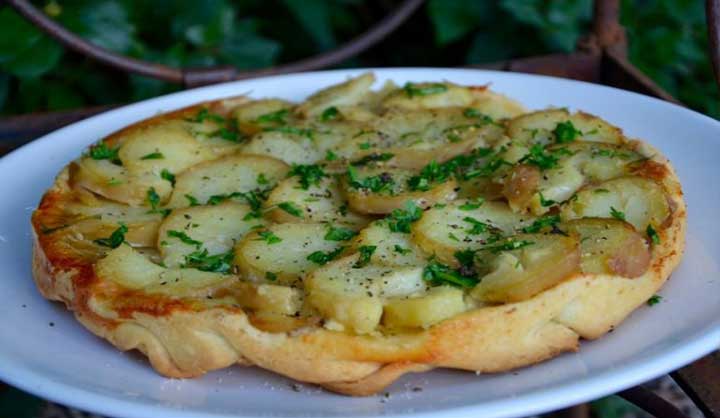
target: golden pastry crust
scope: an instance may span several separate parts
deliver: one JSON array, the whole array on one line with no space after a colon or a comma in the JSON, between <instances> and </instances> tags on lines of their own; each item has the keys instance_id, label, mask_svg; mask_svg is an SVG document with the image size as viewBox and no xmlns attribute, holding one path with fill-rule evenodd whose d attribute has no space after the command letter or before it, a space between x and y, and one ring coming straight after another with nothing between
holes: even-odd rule
<instances>
[{"instance_id":1,"label":"golden pastry crust","mask_svg":"<svg viewBox=\"0 0 720 418\"><path fill-rule=\"evenodd\" d=\"M206 299L218 295L217 289L200 289L197 298L180 298L126 289L98 276L93 263L73 248L73 243L44 232L48 225L57 225L64 205L82 198L88 192L72 185L72 165L61 172L51 189L46 193L32 219L34 234L33 273L36 284L44 297L64 303L83 325L121 350L140 350L158 372L169 377L193 377L235 364L261 367L298 380L318 384L330 390L349 395L367 395L378 392L405 373L426 371L436 367L456 368L484 373L500 372L533 364L579 348L580 340L598 338L614 328L660 289L682 257L687 216L680 185L673 169L660 153L643 142L633 141L630 146L649 159L637 170L664 186L673 211L661 232L661 242L653 246L650 267L640 277L626 278L605 274L578 274L522 302L481 306L435 324L426 329L390 334L374 333L359 335L331 330L311 322L273 329L251 310ZM113 143L134 130L156 124L169 115L163 115L139 123L110 136L105 142ZM198 106L173 113L186 115L197 111ZM226 103L241 104L245 99L239 98Z\"/></svg>"}]
</instances>

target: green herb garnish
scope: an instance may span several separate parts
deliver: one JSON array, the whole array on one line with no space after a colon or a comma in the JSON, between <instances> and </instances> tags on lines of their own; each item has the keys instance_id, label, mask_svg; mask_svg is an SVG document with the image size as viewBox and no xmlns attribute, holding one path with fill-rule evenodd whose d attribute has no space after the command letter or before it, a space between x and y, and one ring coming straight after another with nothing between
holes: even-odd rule
<instances>
[{"instance_id":1,"label":"green herb garnish","mask_svg":"<svg viewBox=\"0 0 720 418\"><path fill-rule=\"evenodd\" d=\"M568 143L573 141L582 133L576 129L572 122L568 120L568 121L558 123L553 131L555 138L556 143Z\"/></svg>"},{"instance_id":2,"label":"green herb garnish","mask_svg":"<svg viewBox=\"0 0 720 418\"><path fill-rule=\"evenodd\" d=\"M326 151L325 160L328 161L334 161L338 159L338 157L335 153L330 150L328 150Z\"/></svg>"},{"instance_id":3,"label":"green herb garnish","mask_svg":"<svg viewBox=\"0 0 720 418\"><path fill-rule=\"evenodd\" d=\"M474 218L469 216L463 218L463 222L464 221L472 225L471 228L467 229L466 232L471 235L477 235L482 233L487 232L489 225Z\"/></svg>"},{"instance_id":4,"label":"green herb garnish","mask_svg":"<svg viewBox=\"0 0 720 418\"><path fill-rule=\"evenodd\" d=\"M661 302L663 298L659 295L654 295L648 299L646 303L647 303L648 306L653 306Z\"/></svg>"},{"instance_id":5,"label":"green herb garnish","mask_svg":"<svg viewBox=\"0 0 720 418\"><path fill-rule=\"evenodd\" d=\"M200 205L200 203L197 198L189 194L185 194L184 196L189 202L189 204L191 207Z\"/></svg>"},{"instance_id":6,"label":"green herb garnish","mask_svg":"<svg viewBox=\"0 0 720 418\"><path fill-rule=\"evenodd\" d=\"M161 178L165 180L170 182L173 187L175 184L176 176L166 169L162 169L161 174Z\"/></svg>"},{"instance_id":7,"label":"green herb garnish","mask_svg":"<svg viewBox=\"0 0 720 418\"><path fill-rule=\"evenodd\" d=\"M103 160L107 159L114 164L119 165L123 165L118 155L119 147L113 148L108 147L105 142L101 142L90 147L89 151L89 155L92 159L97 160Z\"/></svg>"},{"instance_id":8,"label":"green herb garnish","mask_svg":"<svg viewBox=\"0 0 720 418\"><path fill-rule=\"evenodd\" d=\"M357 233L357 232L347 228L341 227L336 227L331 225L328 230L324 237L325 240L332 241L346 241L354 237Z\"/></svg>"},{"instance_id":9,"label":"green herb garnish","mask_svg":"<svg viewBox=\"0 0 720 418\"><path fill-rule=\"evenodd\" d=\"M281 126L277 127L264 128L263 131L268 132L277 132L294 135L307 137L309 139L313 140L313 131L310 129L305 129L296 127L288 126Z\"/></svg>"},{"instance_id":10,"label":"green herb garnish","mask_svg":"<svg viewBox=\"0 0 720 418\"><path fill-rule=\"evenodd\" d=\"M285 119L289 114L289 109L282 109L280 110L264 114L260 116L256 119L256 122L261 123L286 123Z\"/></svg>"},{"instance_id":11,"label":"green herb garnish","mask_svg":"<svg viewBox=\"0 0 720 418\"><path fill-rule=\"evenodd\" d=\"M200 251L195 251L185 256L185 262L181 267L188 268L194 268L198 270L212 272L227 274L231 272L233 259L234 255L232 250L228 251L228 252L215 255L209 255L207 248Z\"/></svg>"},{"instance_id":12,"label":"green herb garnish","mask_svg":"<svg viewBox=\"0 0 720 418\"><path fill-rule=\"evenodd\" d=\"M418 96L424 96L442 93L446 92L448 89L446 85L439 83L432 83L425 85L419 85L414 83L408 82L402 87L406 95L411 98Z\"/></svg>"},{"instance_id":13,"label":"green herb garnish","mask_svg":"<svg viewBox=\"0 0 720 418\"><path fill-rule=\"evenodd\" d=\"M646 232L651 241L654 245L659 245L661 241L659 236L657 232L650 223L647 227Z\"/></svg>"},{"instance_id":14,"label":"green herb garnish","mask_svg":"<svg viewBox=\"0 0 720 418\"><path fill-rule=\"evenodd\" d=\"M473 200L468 200L467 202L463 204L458 207L460 210L467 211L473 210L478 208L484 203L484 199L482 198L478 198Z\"/></svg>"},{"instance_id":15,"label":"green herb garnish","mask_svg":"<svg viewBox=\"0 0 720 418\"><path fill-rule=\"evenodd\" d=\"M265 185L269 184L269 180L266 177L264 173L260 173L257 177L256 182L261 185Z\"/></svg>"},{"instance_id":16,"label":"green herb garnish","mask_svg":"<svg viewBox=\"0 0 720 418\"><path fill-rule=\"evenodd\" d=\"M527 233L537 233L544 229L549 227L553 227L560 222L560 215L548 215L537 219L529 226L522 228L522 232Z\"/></svg>"},{"instance_id":17,"label":"green herb garnish","mask_svg":"<svg viewBox=\"0 0 720 418\"><path fill-rule=\"evenodd\" d=\"M556 204L558 203L554 200L550 199L545 199L545 198L542 193L543 192L537 192L539 193L539 197L540 203L542 207L549 207Z\"/></svg>"},{"instance_id":18,"label":"green herb garnish","mask_svg":"<svg viewBox=\"0 0 720 418\"><path fill-rule=\"evenodd\" d=\"M267 271L265 274L265 278L270 281L275 281L277 278L277 274L272 272Z\"/></svg>"},{"instance_id":19,"label":"green herb garnish","mask_svg":"<svg viewBox=\"0 0 720 418\"><path fill-rule=\"evenodd\" d=\"M267 230L258 232L259 238L255 240L263 241L263 240L268 244L270 245L282 242L282 239L276 235L271 231Z\"/></svg>"},{"instance_id":20,"label":"green herb garnish","mask_svg":"<svg viewBox=\"0 0 720 418\"><path fill-rule=\"evenodd\" d=\"M164 155L160 152L154 152L144 155L145 156L141 157L141 160L147 160L160 159L164 159Z\"/></svg>"},{"instance_id":21,"label":"green herb garnish","mask_svg":"<svg viewBox=\"0 0 720 418\"><path fill-rule=\"evenodd\" d=\"M202 242L193 239L184 232L175 230L168 230L167 233L168 237L176 238L185 244L195 246L198 250L202 246Z\"/></svg>"},{"instance_id":22,"label":"green herb garnish","mask_svg":"<svg viewBox=\"0 0 720 418\"><path fill-rule=\"evenodd\" d=\"M326 122L334 120L338 118L339 114L337 107L333 106L326 108L322 113L320 117L320 121Z\"/></svg>"},{"instance_id":23,"label":"green herb garnish","mask_svg":"<svg viewBox=\"0 0 720 418\"><path fill-rule=\"evenodd\" d=\"M102 238L94 240L96 244L114 249L120 246L125 240L125 235L128 231L127 225L120 223L118 228L112 232L108 238Z\"/></svg>"},{"instance_id":24,"label":"green herb garnish","mask_svg":"<svg viewBox=\"0 0 720 418\"><path fill-rule=\"evenodd\" d=\"M371 176L361 179L360 179L359 174L356 168L348 165L347 174L350 186L356 189L370 190L371 192L378 193L386 190L390 190L394 184L394 181L390 173L383 173L379 175Z\"/></svg>"},{"instance_id":25,"label":"green herb garnish","mask_svg":"<svg viewBox=\"0 0 720 418\"><path fill-rule=\"evenodd\" d=\"M453 269L448 266L432 260L425 268L423 272L423 279L434 285L448 284L456 287L467 288L473 288L478 282L477 278L462 275L459 271Z\"/></svg>"},{"instance_id":26,"label":"green herb garnish","mask_svg":"<svg viewBox=\"0 0 720 418\"><path fill-rule=\"evenodd\" d=\"M377 247L375 246L369 246L365 245L358 248L359 253L359 257L357 261L353 264L352 268L361 268L367 265L370 261L373 254Z\"/></svg>"},{"instance_id":27,"label":"green herb garnish","mask_svg":"<svg viewBox=\"0 0 720 418\"><path fill-rule=\"evenodd\" d=\"M626 219L624 212L620 211L619 211L615 208L611 206L610 209L610 213L612 217L618 220L625 221Z\"/></svg>"},{"instance_id":28,"label":"green herb garnish","mask_svg":"<svg viewBox=\"0 0 720 418\"><path fill-rule=\"evenodd\" d=\"M389 153L373 153L368 155L367 155L356 161L352 162L352 166L360 166L365 165L372 162L382 162L387 161L393 158L395 154Z\"/></svg>"},{"instance_id":29,"label":"green herb garnish","mask_svg":"<svg viewBox=\"0 0 720 418\"><path fill-rule=\"evenodd\" d=\"M198 123L202 123L207 120L209 120L221 124L225 123L225 118L219 114L211 113L208 108L202 108L197 113L194 118L189 119L189 121Z\"/></svg>"},{"instance_id":30,"label":"green herb garnish","mask_svg":"<svg viewBox=\"0 0 720 418\"><path fill-rule=\"evenodd\" d=\"M386 219L388 222L389 229L393 232L410 233L410 228L412 223L420 219L422 216L423 210L413 201L407 201L405 204L404 209L394 209Z\"/></svg>"},{"instance_id":31,"label":"green herb garnish","mask_svg":"<svg viewBox=\"0 0 720 418\"><path fill-rule=\"evenodd\" d=\"M286 201L288 202L284 202L277 204L278 208L286 212L291 215L299 218L303 218L303 213L302 209L292 202Z\"/></svg>"},{"instance_id":32,"label":"green herb garnish","mask_svg":"<svg viewBox=\"0 0 720 418\"><path fill-rule=\"evenodd\" d=\"M545 153L543 146L539 144L536 144L531 147L529 154L528 154L519 161L534 165L543 170L554 168L558 162L558 158L550 153Z\"/></svg>"},{"instance_id":33,"label":"green herb garnish","mask_svg":"<svg viewBox=\"0 0 720 418\"><path fill-rule=\"evenodd\" d=\"M302 165L294 164L288 174L288 177L294 176L298 176L300 185L304 190L308 190L311 185L318 185L322 178L327 177L327 175L324 171L322 166L316 165Z\"/></svg>"},{"instance_id":34,"label":"green herb garnish","mask_svg":"<svg viewBox=\"0 0 720 418\"><path fill-rule=\"evenodd\" d=\"M394 247L394 251L402 255L404 255L408 254L412 252L412 250L408 248L405 248L397 244L395 244Z\"/></svg>"},{"instance_id":35,"label":"green herb garnish","mask_svg":"<svg viewBox=\"0 0 720 418\"><path fill-rule=\"evenodd\" d=\"M534 244L534 241L522 240L508 239L507 241L497 244L483 247L482 249L494 253L499 253L499 252L516 250Z\"/></svg>"},{"instance_id":36,"label":"green herb garnish","mask_svg":"<svg viewBox=\"0 0 720 418\"><path fill-rule=\"evenodd\" d=\"M316 251L307 256L307 260L319 265L324 265L333 260L346 249L342 246L330 252Z\"/></svg>"}]
</instances>

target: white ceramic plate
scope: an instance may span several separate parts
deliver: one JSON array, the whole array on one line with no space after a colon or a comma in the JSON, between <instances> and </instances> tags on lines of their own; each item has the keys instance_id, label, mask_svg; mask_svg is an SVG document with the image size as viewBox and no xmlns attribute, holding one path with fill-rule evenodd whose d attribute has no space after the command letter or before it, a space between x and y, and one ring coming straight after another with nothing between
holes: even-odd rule
<instances>
[{"instance_id":1,"label":"white ceramic plate","mask_svg":"<svg viewBox=\"0 0 720 418\"><path fill-rule=\"evenodd\" d=\"M447 80L463 84L492 84L492 88L519 100L531 108L566 106L592 112L623 128L628 135L648 140L672 160L683 185L690 211L686 258L662 291L663 301L654 307L641 307L613 333L593 342L584 342L579 352L511 373L478 376L473 373L445 370L406 376L389 388L389 396L350 398L325 392L308 385L292 385L291 381L256 368L235 367L192 380L172 380L159 377L140 356L121 352L86 331L63 306L43 300L32 283L30 267L31 236L29 218L41 196L61 168L97 139L137 120L204 100L248 93L254 97L276 96L297 101L319 88L358 74L359 70L309 73L242 81L187 91L131 105L91 118L49 134L0 160L0 261L0 379L42 397L90 411L117 417L160 417L349 416L496 417L519 416L551 410L595 398L641 383L692 361L720 347L720 122L668 103L616 89L567 80L510 73L447 69L383 69L374 71L382 83L387 78L401 84L406 81Z\"/></svg>"}]
</instances>

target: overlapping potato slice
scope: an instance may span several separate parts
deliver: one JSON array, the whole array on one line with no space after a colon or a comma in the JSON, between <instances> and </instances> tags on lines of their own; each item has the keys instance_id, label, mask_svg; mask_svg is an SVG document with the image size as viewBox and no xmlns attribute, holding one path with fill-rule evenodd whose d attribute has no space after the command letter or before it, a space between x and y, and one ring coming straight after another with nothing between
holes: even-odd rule
<instances>
[{"instance_id":1,"label":"overlapping potato slice","mask_svg":"<svg viewBox=\"0 0 720 418\"><path fill-rule=\"evenodd\" d=\"M310 272L332 259L339 256L343 246L341 242L324 238L327 233L327 226L322 224L294 223L273 224L265 228L259 229L249 234L235 246L235 262L241 271L249 280L257 282L273 282L281 284L297 284L305 274Z\"/></svg>"},{"instance_id":2,"label":"overlapping potato slice","mask_svg":"<svg viewBox=\"0 0 720 418\"><path fill-rule=\"evenodd\" d=\"M443 206L435 207L425 211L421 219L412 226L412 240L428 254L432 254L445 264L457 266L458 262L455 256L455 252L467 249L477 249L483 247L491 237L501 234L512 234L515 229L531 224L533 220L531 216L515 213L504 202L475 200L458 200Z\"/></svg>"},{"instance_id":3,"label":"overlapping potato slice","mask_svg":"<svg viewBox=\"0 0 720 418\"><path fill-rule=\"evenodd\" d=\"M397 267L374 264L371 257L367 257L364 261L362 252L332 262L312 272L305 280L305 287L309 303L325 317L333 320L350 330L359 333L367 333L373 331L380 322L383 310L383 298L400 297L424 292L427 286L422 277L422 267Z\"/></svg>"},{"instance_id":4,"label":"overlapping potato slice","mask_svg":"<svg viewBox=\"0 0 720 418\"><path fill-rule=\"evenodd\" d=\"M121 245L107 253L106 257L97 262L95 266L95 273L103 279L112 281L124 287L131 289L141 289L148 293L163 293L174 296L190 295L195 291L224 284L237 278L229 275L190 268L166 268L156 264L136 250L127 245Z\"/></svg>"},{"instance_id":5,"label":"overlapping potato slice","mask_svg":"<svg viewBox=\"0 0 720 418\"><path fill-rule=\"evenodd\" d=\"M302 309L304 296L302 290L297 288L265 283L252 283L243 281L239 281L228 288L227 292L232 295L240 306L261 312L282 315L297 315Z\"/></svg>"},{"instance_id":6,"label":"overlapping potato slice","mask_svg":"<svg viewBox=\"0 0 720 418\"><path fill-rule=\"evenodd\" d=\"M427 328L441 321L454 316L467 310L469 306L465 303L463 290L448 286L440 286L429 289L426 293L402 298L392 298L385 301L382 319L382 324L389 328Z\"/></svg>"},{"instance_id":7,"label":"overlapping potato slice","mask_svg":"<svg viewBox=\"0 0 720 418\"><path fill-rule=\"evenodd\" d=\"M473 96L469 88L448 82L424 82L420 83L408 82L402 87L389 94L382 102L383 107L388 108L399 108L408 110L449 107L468 107L473 101Z\"/></svg>"},{"instance_id":8,"label":"overlapping potato slice","mask_svg":"<svg viewBox=\"0 0 720 418\"><path fill-rule=\"evenodd\" d=\"M360 247L365 246L371 246L376 248L373 254L373 260L378 264L390 266L423 266L429 256L414 243L409 234L400 230L397 225L397 221L380 220L372 223L360 231L357 237L353 240L351 250L356 250Z\"/></svg>"},{"instance_id":9,"label":"overlapping potato slice","mask_svg":"<svg viewBox=\"0 0 720 418\"><path fill-rule=\"evenodd\" d=\"M561 144L577 140L581 141L600 142L619 145L626 141L620 129L597 117L583 112L571 113L564 109L548 109L524 114L509 121L506 134L512 139L527 144Z\"/></svg>"},{"instance_id":10,"label":"overlapping potato slice","mask_svg":"<svg viewBox=\"0 0 720 418\"><path fill-rule=\"evenodd\" d=\"M357 167L349 167L347 175L342 178L342 183L350 208L358 212L368 214L387 214L404 206L409 200L423 208L427 208L437 203L451 201L456 197L457 182L453 179L449 178L441 182L428 183L419 187L412 187L410 180L419 173L415 171L377 165Z\"/></svg>"},{"instance_id":11,"label":"overlapping potato slice","mask_svg":"<svg viewBox=\"0 0 720 418\"><path fill-rule=\"evenodd\" d=\"M528 210L532 213L538 215L545 213L553 206L567 200L586 184L600 182L624 175L630 172L634 164L644 158L638 154L621 147L608 144L575 142L567 145L557 145L542 149L536 149L525 158L521 164L517 164L505 176L503 193L513 210L520 211Z\"/></svg>"},{"instance_id":12,"label":"overlapping potato slice","mask_svg":"<svg viewBox=\"0 0 720 418\"><path fill-rule=\"evenodd\" d=\"M249 205L228 201L217 205L205 206L196 206L174 210L161 224L157 236L157 245L163 258L164 264L168 267L180 267L186 264L186 258L191 254L206 250L209 256L224 253L231 250L236 242L249 231L265 224L262 219L258 219Z\"/></svg>"},{"instance_id":13,"label":"overlapping potato slice","mask_svg":"<svg viewBox=\"0 0 720 418\"><path fill-rule=\"evenodd\" d=\"M561 212L562 219L568 220L589 217L612 218L624 220L633 225L638 231L645 231L649 224L655 227L663 225L671 212L671 208L663 187L654 181L643 177L629 176L611 180L584 189L576 194L575 198L563 205Z\"/></svg>"},{"instance_id":14,"label":"overlapping potato slice","mask_svg":"<svg viewBox=\"0 0 720 418\"><path fill-rule=\"evenodd\" d=\"M367 224L371 219L349 210L347 202L339 186L337 178L331 176L321 177L317 182L307 183L308 188L304 188L303 177L294 176L281 181L269 195L264 205L268 209L267 216L275 222L298 222L317 223L326 222L337 223L358 228ZM287 204L297 209L288 211Z\"/></svg>"},{"instance_id":15,"label":"overlapping potato slice","mask_svg":"<svg viewBox=\"0 0 720 418\"><path fill-rule=\"evenodd\" d=\"M486 86L472 86L468 87L473 98L472 102L469 107L484 115L496 120L512 118L526 112L526 108L520 103L502 94L492 91Z\"/></svg>"},{"instance_id":16,"label":"overlapping potato slice","mask_svg":"<svg viewBox=\"0 0 720 418\"><path fill-rule=\"evenodd\" d=\"M236 154L196 165L177 176L175 186L171 197L168 206L174 208L190 206L191 204L206 203L214 196L218 199L223 197L228 198L234 198L233 194L243 193L271 188L281 179L285 176L290 167L278 159L264 156L244 154Z\"/></svg>"},{"instance_id":17,"label":"overlapping potato slice","mask_svg":"<svg viewBox=\"0 0 720 418\"><path fill-rule=\"evenodd\" d=\"M581 254L581 268L584 273L611 274L627 277L636 277L642 275L648 268L651 257L650 249L644 238L631 225L626 222L614 219L584 218L570 221L559 225L561 229L576 235L580 238Z\"/></svg>"},{"instance_id":18,"label":"overlapping potato slice","mask_svg":"<svg viewBox=\"0 0 720 418\"><path fill-rule=\"evenodd\" d=\"M293 104L287 101L279 99L262 99L255 100L237 107L233 110L232 115L236 121L239 129L244 133L248 135L256 134L266 128L280 126L288 122L292 116L292 110Z\"/></svg>"},{"instance_id":19,"label":"overlapping potato slice","mask_svg":"<svg viewBox=\"0 0 720 418\"><path fill-rule=\"evenodd\" d=\"M363 101L370 94L370 88L375 81L375 76L371 73L365 73L357 77L349 79L342 83L330 86L315 93L297 107L296 112L304 116L310 117L320 115L327 109L333 107L337 108L355 105Z\"/></svg>"},{"instance_id":20,"label":"overlapping potato slice","mask_svg":"<svg viewBox=\"0 0 720 418\"><path fill-rule=\"evenodd\" d=\"M556 285L576 273L580 272L581 255L579 241L575 236L545 233L546 234L520 234L488 244L475 257L475 267L480 271L490 271L480 277L480 281L470 292L471 296L482 302L503 303L516 302L528 299L545 290Z\"/></svg>"}]
</instances>

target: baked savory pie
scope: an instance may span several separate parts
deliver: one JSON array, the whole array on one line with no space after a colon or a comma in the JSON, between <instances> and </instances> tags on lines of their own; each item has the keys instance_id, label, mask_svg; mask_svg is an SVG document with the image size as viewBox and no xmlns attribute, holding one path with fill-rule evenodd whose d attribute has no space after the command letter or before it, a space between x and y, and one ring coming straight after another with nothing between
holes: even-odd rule
<instances>
[{"instance_id":1,"label":"baked savory pie","mask_svg":"<svg viewBox=\"0 0 720 418\"><path fill-rule=\"evenodd\" d=\"M446 82L414 83L371 90L375 76L366 74L320 91L298 104L276 99L253 100L243 97L207 102L151 118L118 131L94 145L61 172L33 215L35 280L45 298L64 302L84 326L122 350L140 349L159 373L172 377L192 377L234 364L253 365L345 394L364 395L379 391L403 374L443 367L483 372L498 372L529 365L578 348L579 340L599 338L655 294L679 262L683 252L686 215L680 184L669 162L649 144L626 138L620 129L590 114L553 108L529 113L518 103L483 86L461 86Z\"/></svg>"}]
</instances>

